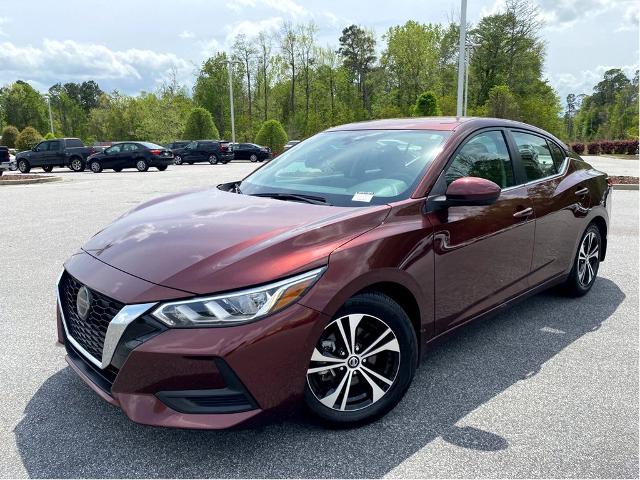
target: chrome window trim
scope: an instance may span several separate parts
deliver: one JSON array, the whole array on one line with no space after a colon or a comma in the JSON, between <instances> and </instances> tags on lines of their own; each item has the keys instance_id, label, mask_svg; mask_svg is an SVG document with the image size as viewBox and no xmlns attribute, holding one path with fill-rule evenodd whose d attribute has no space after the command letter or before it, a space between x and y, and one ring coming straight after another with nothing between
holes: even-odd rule
<instances>
[{"instance_id":1,"label":"chrome window trim","mask_svg":"<svg viewBox=\"0 0 640 480\"><path fill-rule=\"evenodd\" d=\"M66 337L73 346L89 361L99 368L104 369L110 364L114 353L117 346L128 325L143 314L158 304L157 302L142 304L125 305L113 318L110 322L107 329L103 346L102 361L97 359L83 348L70 334L67 325L60 296L60 284L64 271L58 276L56 291L57 301L57 305Z\"/></svg>"}]
</instances>

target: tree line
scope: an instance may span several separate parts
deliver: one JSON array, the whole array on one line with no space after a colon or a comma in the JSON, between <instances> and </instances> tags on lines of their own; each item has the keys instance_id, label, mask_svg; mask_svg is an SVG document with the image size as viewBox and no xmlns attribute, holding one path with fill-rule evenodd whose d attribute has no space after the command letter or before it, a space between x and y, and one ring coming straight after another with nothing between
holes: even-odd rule
<instances>
[{"instance_id":1,"label":"tree line","mask_svg":"<svg viewBox=\"0 0 640 480\"><path fill-rule=\"evenodd\" d=\"M350 25L343 29L335 45L319 46L315 23L283 23L279 31L271 34L263 32L251 38L241 34L236 37L229 53L219 51L204 61L198 71L192 89L178 83L174 75L157 90L130 96L116 91L105 93L95 81L52 85L48 93L56 135L81 137L85 142L126 139L154 141L160 143L207 134L231 139L228 71L230 67L234 94L237 140L253 141L266 120L278 120L290 138L304 138L331 126L360 120L418 115L455 115L457 86L458 25L452 21L445 24L422 23L411 20L404 24L390 27L379 38L374 32L359 25ZM502 12L484 17L468 30L469 50L468 115L510 118L537 125L568 141L638 138L638 74L631 80L619 69L608 71L591 95L574 93L568 96L564 113L558 95L543 77L545 46L539 35L542 26L535 6L524 0L508 0ZM0 126L13 125L19 132L29 125L39 132L49 132L48 107L44 96L23 80L0 88Z\"/></svg>"}]
</instances>

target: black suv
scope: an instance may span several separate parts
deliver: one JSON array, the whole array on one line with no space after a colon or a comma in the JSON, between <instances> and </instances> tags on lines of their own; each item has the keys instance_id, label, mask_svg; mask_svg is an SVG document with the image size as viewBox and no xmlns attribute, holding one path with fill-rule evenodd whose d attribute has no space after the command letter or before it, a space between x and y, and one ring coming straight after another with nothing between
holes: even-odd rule
<instances>
[{"instance_id":1,"label":"black suv","mask_svg":"<svg viewBox=\"0 0 640 480\"><path fill-rule=\"evenodd\" d=\"M31 150L23 151L16 154L16 162L19 170L23 173L28 173L34 167L40 167L46 172L51 172L54 167L68 167L74 171L84 171L87 157L95 152L93 149L85 146L79 138L60 138L50 140L42 141Z\"/></svg>"},{"instance_id":2,"label":"black suv","mask_svg":"<svg viewBox=\"0 0 640 480\"><path fill-rule=\"evenodd\" d=\"M185 163L191 164L201 162L208 162L213 165L220 163L226 164L234 159L233 149L230 142L222 140L199 140L193 141L183 148L174 149L173 151L175 158L175 164L178 165Z\"/></svg>"},{"instance_id":3,"label":"black suv","mask_svg":"<svg viewBox=\"0 0 640 480\"><path fill-rule=\"evenodd\" d=\"M190 141L178 140L180 141L175 141L170 143L164 144L164 147L168 149L173 151L174 150L180 149L186 147L192 141L188 140Z\"/></svg>"}]
</instances>

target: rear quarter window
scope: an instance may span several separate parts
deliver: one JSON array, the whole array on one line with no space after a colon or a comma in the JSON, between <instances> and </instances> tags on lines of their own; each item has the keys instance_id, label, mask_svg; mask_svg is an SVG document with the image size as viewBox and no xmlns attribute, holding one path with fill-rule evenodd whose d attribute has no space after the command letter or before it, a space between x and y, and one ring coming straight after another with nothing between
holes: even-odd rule
<instances>
[{"instance_id":1,"label":"rear quarter window","mask_svg":"<svg viewBox=\"0 0 640 480\"><path fill-rule=\"evenodd\" d=\"M84 147L84 145L81 140L77 139L69 139L67 140L66 141L66 147L70 148L83 147Z\"/></svg>"}]
</instances>

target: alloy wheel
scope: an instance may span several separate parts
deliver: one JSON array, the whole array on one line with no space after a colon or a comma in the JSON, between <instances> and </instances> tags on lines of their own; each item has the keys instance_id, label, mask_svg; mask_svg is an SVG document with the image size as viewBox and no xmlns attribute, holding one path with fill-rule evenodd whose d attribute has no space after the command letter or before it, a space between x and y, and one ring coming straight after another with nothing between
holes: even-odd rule
<instances>
[{"instance_id":1,"label":"alloy wheel","mask_svg":"<svg viewBox=\"0 0 640 480\"><path fill-rule=\"evenodd\" d=\"M76 158L71 161L71 169L74 171L78 172L82 170L82 163L80 159L79 159Z\"/></svg>"},{"instance_id":2,"label":"alloy wheel","mask_svg":"<svg viewBox=\"0 0 640 480\"><path fill-rule=\"evenodd\" d=\"M136 166L137 170L143 172L147 170L148 170L148 168L147 163L143 160L139 160L138 162L137 160Z\"/></svg>"},{"instance_id":3,"label":"alloy wheel","mask_svg":"<svg viewBox=\"0 0 640 480\"><path fill-rule=\"evenodd\" d=\"M176 165L180 165L182 164L182 160L181 156L177 155L176 155L174 159L174 164Z\"/></svg>"},{"instance_id":4,"label":"alloy wheel","mask_svg":"<svg viewBox=\"0 0 640 480\"><path fill-rule=\"evenodd\" d=\"M354 411L368 407L379 401L392 386L398 373L400 364L400 348L399 343L392 329L382 320L374 316L363 314L350 314L333 321L325 328L313 352L307 374L307 381L311 391L318 401L328 408L339 411Z\"/></svg>"},{"instance_id":5,"label":"alloy wheel","mask_svg":"<svg viewBox=\"0 0 640 480\"><path fill-rule=\"evenodd\" d=\"M100 173L102 169L100 164L97 162L91 162L90 167L91 171L95 173Z\"/></svg>"},{"instance_id":6,"label":"alloy wheel","mask_svg":"<svg viewBox=\"0 0 640 480\"><path fill-rule=\"evenodd\" d=\"M251 162L253 163L257 162L258 158L256 154L251 154L250 159Z\"/></svg>"},{"instance_id":7,"label":"alloy wheel","mask_svg":"<svg viewBox=\"0 0 640 480\"><path fill-rule=\"evenodd\" d=\"M589 286L594 279L596 274L599 261L599 242L594 232L589 231L582 241L578 255L578 280L583 287Z\"/></svg>"}]
</instances>

